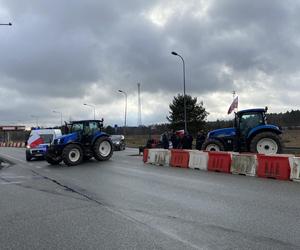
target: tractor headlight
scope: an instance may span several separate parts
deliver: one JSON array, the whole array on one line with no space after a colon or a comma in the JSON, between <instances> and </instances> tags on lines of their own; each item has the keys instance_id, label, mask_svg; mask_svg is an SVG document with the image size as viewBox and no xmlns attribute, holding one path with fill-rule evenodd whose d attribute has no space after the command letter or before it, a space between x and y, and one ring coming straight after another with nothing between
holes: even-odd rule
<instances>
[{"instance_id":1,"label":"tractor headlight","mask_svg":"<svg viewBox=\"0 0 300 250\"><path fill-rule=\"evenodd\" d=\"M57 144L60 144L61 140L60 138L58 139L57 140Z\"/></svg>"}]
</instances>

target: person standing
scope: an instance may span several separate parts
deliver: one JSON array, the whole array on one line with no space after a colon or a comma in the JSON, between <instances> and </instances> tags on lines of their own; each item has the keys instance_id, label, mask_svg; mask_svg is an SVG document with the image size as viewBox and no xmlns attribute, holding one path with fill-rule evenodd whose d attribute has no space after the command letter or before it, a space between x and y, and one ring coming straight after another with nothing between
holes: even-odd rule
<instances>
[{"instance_id":1,"label":"person standing","mask_svg":"<svg viewBox=\"0 0 300 250\"><path fill-rule=\"evenodd\" d=\"M188 136L189 135L185 132L181 140L182 148L183 149L189 149L189 146L190 142Z\"/></svg>"},{"instance_id":2,"label":"person standing","mask_svg":"<svg viewBox=\"0 0 300 250\"><path fill-rule=\"evenodd\" d=\"M175 132L173 132L170 139L171 140L173 149L176 149L178 146L178 139Z\"/></svg>"},{"instance_id":3,"label":"person standing","mask_svg":"<svg viewBox=\"0 0 300 250\"><path fill-rule=\"evenodd\" d=\"M202 148L202 146L206 138L203 130L202 130L198 132L196 139L196 148L197 150L201 150Z\"/></svg>"},{"instance_id":4,"label":"person standing","mask_svg":"<svg viewBox=\"0 0 300 250\"><path fill-rule=\"evenodd\" d=\"M162 142L164 150L165 149L169 149L169 140L166 132L165 132L162 137Z\"/></svg>"},{"instance_id":5,"label":"person standing","mask_svg":"<svg viewBox=\"0 0 300 250\"><path fill-rule=\"evenodd\" d=\"M188 141L188 149L192 149L193 139L192 135L190 134L187 135Z\"/></svg>"}]
</instances>

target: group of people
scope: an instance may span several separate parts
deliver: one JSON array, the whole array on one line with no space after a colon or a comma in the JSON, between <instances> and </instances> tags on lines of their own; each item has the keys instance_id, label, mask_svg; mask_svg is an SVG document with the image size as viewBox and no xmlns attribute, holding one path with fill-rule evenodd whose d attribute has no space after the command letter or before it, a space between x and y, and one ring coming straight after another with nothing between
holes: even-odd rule
<instances>
[{"instance_id":1,"label":"group of people","mask_svg":"<svg viewBox=\"0 0 300 250\"><path fill-rule=\"evenodd\" d=\"M192 149L193 147L193 137L190 133L185 132L181 134L175 132L171 132L171 133L166 132L162 135L161 142L164 149L169 149L170 147L176 149ZM196 139L196 148L197 150L201 150L203 144L206 138L204 131L203 132L202 130L198 132ZM171 141L171 146L170 144Z\"/></svg>"}]
</instances>

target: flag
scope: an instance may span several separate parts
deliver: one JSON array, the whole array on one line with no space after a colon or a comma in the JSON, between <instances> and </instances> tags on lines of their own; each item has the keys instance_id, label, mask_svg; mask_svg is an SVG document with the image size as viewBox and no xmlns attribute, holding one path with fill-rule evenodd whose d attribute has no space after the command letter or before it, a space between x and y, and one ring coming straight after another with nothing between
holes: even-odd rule
<instances>
[{"instance_id":1,"label":"flag","mask_svg":"<svg viewBox=\"0 0 300 250\"><path fill-rule=\"evenodd\" d=\"M236 108L237 110L238 106L238 95L233 101L228 110L228 114L229 114Z\"/></svg>"}]
</instances>

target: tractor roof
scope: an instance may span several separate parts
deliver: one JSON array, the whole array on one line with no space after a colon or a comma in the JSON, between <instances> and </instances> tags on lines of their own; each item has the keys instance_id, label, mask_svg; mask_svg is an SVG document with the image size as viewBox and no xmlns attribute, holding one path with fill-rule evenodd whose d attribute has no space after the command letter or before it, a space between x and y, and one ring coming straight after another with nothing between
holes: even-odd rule
<instances>
[{"instance_id":1,"label":"tractor roof","mask_svg":"<svg viewBox=\"0 0 300 250\"><path fill-rule=\"evenodd\" d=\"M237 112L239 114L243 113L258 112L266 112L266 109L264 108L253 108L255 109L251 109L241 110Z\"/></svg>"}]
</instances>

